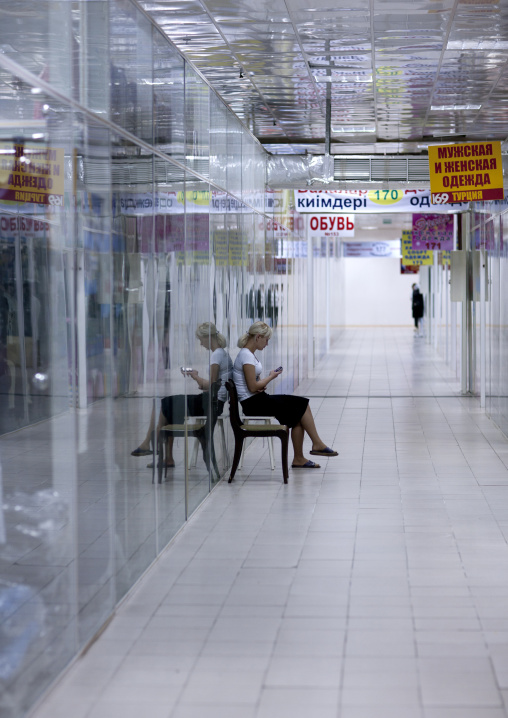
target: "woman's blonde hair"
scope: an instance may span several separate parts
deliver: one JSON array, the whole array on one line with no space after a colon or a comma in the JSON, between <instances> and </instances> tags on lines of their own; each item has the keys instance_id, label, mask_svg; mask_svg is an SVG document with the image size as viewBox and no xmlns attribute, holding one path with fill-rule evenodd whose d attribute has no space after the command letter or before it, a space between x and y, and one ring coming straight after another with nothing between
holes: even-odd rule
<instances>
[{"instance_id":1,"label":"woman's blonde hair","mask_svg":"<svg viewBox=\"0 0 508 718\"><path fill-rule=\"evenodd\" d=\"M220 348L225 348L227 344L226 338L219 332L214 324L210 322L205 322L197 326L195 334L198 339L210 338L214 337L217 343Z\"/></svg>"},{"instance_id":2,"label":"woman's blonde hair","mask_svg":"<svg viewBox=\"0 0 508 718\"><path fill-rule=\"evenodd\" d=\"M238 341L237 346L240 348L244 348L250 337L259 335L268 339L272 336L273 332L272 328L268 326L265 322L257 321L249 327L248 331L241 336Z\"/></svg>"}]
</instances>

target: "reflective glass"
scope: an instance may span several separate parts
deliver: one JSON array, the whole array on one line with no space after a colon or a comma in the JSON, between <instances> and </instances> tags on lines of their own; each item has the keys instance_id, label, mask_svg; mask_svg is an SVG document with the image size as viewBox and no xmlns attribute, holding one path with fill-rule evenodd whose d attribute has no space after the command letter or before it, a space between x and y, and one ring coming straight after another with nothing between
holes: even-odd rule
<instances>
[{"instance_id":1,"label":"reflective glass","mask_svg":"<svg viewBox=\"0 0 508 718\"><path fill-rule=\"evenodd\" d=\"M156 190L154 290L154 375L152 379L154 400L154 429L158 424L161 428L170 424L183 424L185 420L185 378L180 367L187 367L187 359L182 338L182 326L180 315L185 304L185 174L177 167L156 157L155 162ZM185 440L180 430L180 434L164 436L161 442L164 446L164 462L168 464L167 472L165 467L157 495L158 519L158 544L161 549L174 536L186 519L186 495ZM180 397L176 402L174 416L172 396ZM155 481L160 477L157 471Z\"/></svg>"},{"instance_id":2,"label":"reflective glass","mask_svg":"<svg viewBox=\"0 0 508 718\"><path fill-rule=\"evenodd\" d=\"M14 8L8 7L6 3L2 3L0 42L1 52L44 81L49 83L68 97L73 96L73 86L77 87L79 74L72 29L72 5L77 3L63 3L52 0L18 0ZM18 78L14 83L22 91L24 87L23 81Z\"/></svg>"},{"instance_id":3,"label":"reflective glass","mask_svg":"<svg viewBox=\"0 0 508 718\"><path fill-rule=\"evenodd\" d=\"M1 656L0 713L7 718L18 718L40 694L49 679L65 666L76 650L78 601L75 588L78 575L75 513L79 458L76 452L76 424L69 408L73 400L69 380L72 376L71 347L67 331L73 316L72 268L73 256L67 241L69 227L73 226L72 182L70 161L75 130L72 114L67 106L31 88L5 71L0 71L0 339L0 494L0 646Z\"/></svg>"},{"instance_id":4,"label":"reflective glass","mask_svg":"<svg viewBox=\"0 0 508 718\"><path fill-rule=\"evenodd\" d=\"M489 292L487 308L487 313L489 330L487 334L488 341L489 373L490 380L487 386L487 410L504 433L508 433L508 383L505 369L508 359L508 324L507 293L506 289L508 278L508 243L505 239L508 235L508 216L505 212L485 224L483 241L487 249L489 280ZM489 232L489 225L493 226Z\"/></svg>"},{"instance_id":5,"label":"reflective glass","mask_svg":"<svg viewBox=\"0 0 508 718\"><path fill-rule=\"evenodd\" d=\"M154 84L152 46L152 26L148 19L132 4L118 0L111 0L109 4L110 62L110 119L122 128L151 144L153 140L153 88Z\"/></svg>"},{"instance_id":6,"label":"reflective glass","mask_svg":"<svg viewBox=\"0 0 508 718\"><path fill-rule=\"evenodd\" d=\"M159 288L159 277L155 253L155 233L156 221L153 181L155 160L153 154L133 145L123 138L113 135L111 154L112 199L111 203L112 231L109 283L111 298L110 306L101 308L100 315L107 318L111 333L111 341L104 351L112 366L110 385L113 433L111 440L114 465L114 530L116 599L120 599L153 560L157 553L155 499L152 483L156 475L155 444L151 436L152 413L156 410L156 375L159 344L156 304ZM148 454L138 451L146 441Z\"/></svg>"},{"instance_id":7,"label":"reflective glass","mask_svg":"<svg viewBox=\"0 0 508 718\"><path fill-rule=\"evenodd\" d=\"M306 372L307 261L302 252L305 236L296 227L290 191L265 193L265 152L136 6L128 1L19 3L15 6L21 22L8 12L3 19L0 67L4 56L18 61L67 98L82 104L81 110L0 69L0 490L0 640L2 665L0 711L5 718L20 718L69 661L103 626L121 600L230 466L233 444L223 383L237 351L238 337L258 318L272 325L275 334L261 358L266 372L282 363L284 374L269 390L292 392Z\"/></svg>"},{"instance_id":8,"label":"reflective glass","mask_svg":"<svg viewBox=\"0 0 508 718\"><path fill-rule=\"evenodd\" d=\"M185 142L184 121L184 63L182 58L158 31L153 29L153 56L154 66L153 75L154 119L154 145L171 157L184 162L184 146Z\"/></svg>"},{"instance_id":9,"label":"reflective glass","mask_svg":"<svg viewBox=\"0 0 508 718\"><path fill-rule=\"evenodd\" d=\"M210 181L214 183L219 187L225 189L227 185L227 144L228 140L227 131L228 112L222 101L212 92L210 95Z\"/></svg>"},{"instance_id":10,"label":"reflective glass","mask_svg":"<svg viewBox=\"0 0 508 718\"><path fill-rule=\"evenodd\" d=\"M231 289L230 256L228 238L228 206L226 193L213 189L210 194L210 238L211 284L211 320L224 339L220 341L220 345L225 344L224 349L226 356L227 369L231 369L231 341L236 346L236 340L230 335ZM228 467L228 458L227 427L229 415L225 383L223 376L218 398L218 410L217 425L214 432L214 448L217 464L220 472ZM216 482L216 475L211 473L212 484ZM227 378L232 378L229 373Z\"/></svg>"},{"instance_id":11,"label":"reflective glass","mask_svg":"<svg viewBox=\"0 0 508 718\"><path fill-rule=\"evenodd\" d=\"M185 162L187 167L208 178L209 174L210 136L210 89L190 66L186 65L185 70Z\"/></svg>"},{"instance_id":12,"label":"reflective glass","mask_svg":"<svg viewBox=\"0 0 508 718\"><path fill-rule=\"evenodd\" d=\"M227 191L232 194L240 200L242 196L242 128L240 123L234 115L228 112L227 125Z\"/></svg>"},{"instance_id":13,"label":"reflective glass","mask_svg":"<svg viewBox=\"0 0 508 718\"><path fill-rule=\"evenodd\" d=\"M210 486L210 472L214 474L216 461L213 446L213 433L216 427L217 411L217 396L211 403L211 360L215 347L214 329L207 337L206 326L211 320L211 293L212 289L210 259L210 185L189 176L186 183L185 202L185 302L178 319L182 322L180 331L185 366L194 370L187 372L184 378L185 392L188 396L188 422L195 425L197 415L204 426L202 435L189 441L187 451L191 459L187 464L187 491L188 513L192 512L208 493Z\"/></svg>"}]
</instances>

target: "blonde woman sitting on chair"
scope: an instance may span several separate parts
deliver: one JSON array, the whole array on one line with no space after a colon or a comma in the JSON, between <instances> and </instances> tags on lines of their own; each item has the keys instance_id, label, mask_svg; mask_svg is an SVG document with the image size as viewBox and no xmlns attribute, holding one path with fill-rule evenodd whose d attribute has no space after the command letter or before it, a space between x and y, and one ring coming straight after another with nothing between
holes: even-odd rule
<instances>
[{"instance_id":1,"label":"blonde woman sitting on chair","mask_svg":"<svg viewBox=\"0 0 508 718\"><path fill-rule=\"evenodd\" d=\"M292 468L320 468L320 465L306 458L303 453L303 443L305 431L312 441L311 455L333 457L339 454L324 443L318 434L310 407L308 398L284 394L268 395L265 390L267 385L282 373L282 366L269 372L268 376L261 380L262 365L253 352L265 350L273 331L266 323L259 321L253 324L245 334L240 337L238 345L241 349L234 363L233 378L245 416L273 416L282 424L290 427L294 453Z\"/></svg>"}]
</instances>

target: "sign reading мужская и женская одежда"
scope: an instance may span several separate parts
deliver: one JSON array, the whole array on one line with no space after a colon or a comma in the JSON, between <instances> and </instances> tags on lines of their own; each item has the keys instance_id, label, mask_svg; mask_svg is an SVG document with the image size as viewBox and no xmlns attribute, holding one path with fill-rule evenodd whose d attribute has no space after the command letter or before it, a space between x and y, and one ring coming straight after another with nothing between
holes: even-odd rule
<instances>
[{"instance_id":1,"label":"sign reading \u043c\u0443\u0436\u0441\u043a\u0430\u044f \u0438 \u0436\u0435\u043d\u0441\u043a\u0430\u044f \u043e\u0434\u0435\u0436\u0434\u0430","mask_svg":"<svg viewBox=\"0 0 508 718\"><path fill-rule=\"evenodd\" d=\"M431 195L433 205L447 204L457 202L496 200L503 199L504 195L501 150L501 144L498 140L488 142L477 142L449 145L428 146Z\"/></svg>"}]
</instances>

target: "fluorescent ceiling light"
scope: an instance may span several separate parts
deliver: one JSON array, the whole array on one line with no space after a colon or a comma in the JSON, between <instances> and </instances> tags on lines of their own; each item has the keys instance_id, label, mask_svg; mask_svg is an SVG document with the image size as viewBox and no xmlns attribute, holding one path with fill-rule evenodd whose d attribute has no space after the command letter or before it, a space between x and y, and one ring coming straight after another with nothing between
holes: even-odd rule
<instances>
[{"instance_id":1,"label":"fluorescent ceiling light","mask_svg":"<svg viewBox=\"0 0 508 718\"><path fill-rule=\"evenodd\" d=\"M478 110L481 108L482 104L472 104L460 105L454 104L456 105L431 105L431 111L455 111Z\"/></svg>"},{"instance_id":2,"label":"fluorescent ceiling light","mask_svg":"<svg viewBox=\"0 0 508 718\"><path fill-rule=\"evenodd\" d=\"M345 125L338 127L332 127L332 132L337 133L346 133L350 134L363 133L368 133L373 134L376 130L375 126L350 126Z\"/></svg>"},{"instance_id":3,"label":"fluorescent ceiling light","mask_svg":"<svg viewBox=\"0 0 508 718\"><path fill-rule=\"evenodd\" d=\"M425 144L418 144L417 147L419 149L428 149L428 147L432 146L453 145L459 143L463 141L462 138L461 138L454 142L453 141L449 142L439 141L438 139L430 141L429 141Z\"/></svg>"},{"instance_id":4,"label":"fluorescent ceiling light","mask_svg":"<svg viewBox=\"0 0 508 718\"><path fill-rule=\"evenodd\" d=\"M508 49L508 42L500 40L465 40L461 41L448 41L446 48L448 50L504 50Z\"/></svg>"}]
</instances>

